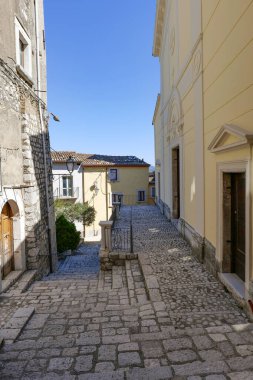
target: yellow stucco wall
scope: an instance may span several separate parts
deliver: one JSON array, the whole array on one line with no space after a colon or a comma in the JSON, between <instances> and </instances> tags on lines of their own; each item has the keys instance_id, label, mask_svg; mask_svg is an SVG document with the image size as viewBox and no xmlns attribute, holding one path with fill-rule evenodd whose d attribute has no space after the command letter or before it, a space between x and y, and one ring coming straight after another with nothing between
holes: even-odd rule
<instances>
[{"instance_id":1,"label":"yellow stucco wall","mask_svg":"<svg viewBox=\"0 0 253 380\"><path fill-rule=\"evenodd\" d=\"M207 149L210 143L223 124L234 124L253 132L252 114L253 78L252 62L253 58L253 28L252 24L253 14L253 5L251 0L224 0L219 2L215 1L202 1L203 27L203 59L204 125L205 163L205 235L216 247L216 225L217 201L216 197L217 179L216 167L217 163L250 159L250 148L243 148L222 153L212 153Z\"/></svg>"},{"instance_id":2,"label":"yellow stucco wall","mask_svg":"<svg viewBox=\"0 0 253 380\"><path fill-rule=\"evenodd\" d=\"M109 220L112 212L112 193L123 193L123 204L128 205L147 204L148 200L148 191L149 169L148 167L112 167L118 170L118 181L113 182L109 180L108 171L109 173L109 168L97 167L84 167L84 200L92 206L94 206L96 211L96 218L94 223L90 226L85 228L86 239L94 238L94 232L100 234L100 229L99 222L102 221ZM137 190L144 190L146 195L146 202L138 202L137 197ZM98 190L96 195L93 189L95 184Z\"/></svg>"},{"instance_id":3,"label":"yellow stucco wall","mask_svg":"<svg viewBox=\"0 0 253 380\"><path fill-rule=\"evenodd\" d=\"M155 117L155 157L161 161L161 167L157 168L161 173L161 200L172 209L172 163L171 150L178 145L181 153L181 216L200 235L208 240L217 250L219 235L217 224L218 212L222 207L218 198L218 168L221 164L245 162L249 173L247 179L250 186L246 193L247 202L252 196L252 148L249 144L235 149L212 153L208 147L224 124L233 124L253 134L253 109L252 105L253 93L253 72L252 68L253 56L253 0L172 0L165 2L164 17L157 20L156 25L163 25L162 32L156 29L154 52L159 57L161 70L161 90L160 108ZM228 134L220 141L219 146L235 143L239 138ZM248 278L252 277L252 248L249 242L249 258L250 274ZM248 201L246 211L249 215L249 220L253 219L252 207ZM252 235L252 225L246 227ZM174 112L179 115L179 119L172 117ZM157 1L158 8L162 3ZM159 11L157 18L162 17Z\"/></svg>"},{"instance_id":4,"label":"yellow stucco wall","mask_svg":"<svg viewBox=\"0 0 253 380\"><path fill-rule=\"evenodd\" d=\"M93 238L94 234L100 234L100 229L99 222L103 220L107 220L107 214L106 205L106 187L107 177L106 172L104 168L84 168L84 173L83 178L84 182L83 187L84 185L84 198L85 202L88 202L91 206L95 207L96 213L96 218L94 223L90 226L85 228L85 232L86 238ZM98 189L99 189L97 195L91 189L95 183ZM108 213L108 219L110 216ZM109 203L109 196L108 201Z\"/></svg>"},{"instance_id":5,"label":"yellow stucco wall","mask_svg":"<svg viewBox=\"0 0 253 380\"><path fill-rule=\"evenodd\" d=\"M114 182L110 182L109 190L110 194L117 193L123 193L123 203L127 205L141 204L144 202L137 202L137 190L144 190L146 195L146 201L143 203L147 203L148 191L148 180L149 172L148 167L118 167L118 176L119 180Z\"/></svg>"}]
</instances>

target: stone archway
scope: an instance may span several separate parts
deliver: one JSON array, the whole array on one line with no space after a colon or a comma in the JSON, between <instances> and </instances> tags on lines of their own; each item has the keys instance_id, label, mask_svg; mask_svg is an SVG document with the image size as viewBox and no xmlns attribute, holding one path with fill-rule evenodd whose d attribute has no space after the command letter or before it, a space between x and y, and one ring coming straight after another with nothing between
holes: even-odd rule
<instances>
[{"instance_id":1,"label":"stone archway","mask_svg":"<svg viewBox=\"0 0 253 380\"><path fill-rule=\"evenodd\" d=\"M21 215L17 202L9 198L4 204L1 209L0 236L1 258L1 272L2 278L5 278L10 272L14 270L19 271L24 271L26 267L25 257L24 236L24 219Z\"/></svg>"},{"instance_id":2,"label":"stone archway","mask_svg":"<svg viewBox=\"0 0 253 380\"><path fill-rule=\"evenodd\" d=\"M6 202L1 212L0 227L0 233L1 255L1 272L3 280L9 273L15 269L14 260L14 256L13 233L13 221L12 216L13 216L11 208L8 202Z\"/></svg>"}]
</instances>

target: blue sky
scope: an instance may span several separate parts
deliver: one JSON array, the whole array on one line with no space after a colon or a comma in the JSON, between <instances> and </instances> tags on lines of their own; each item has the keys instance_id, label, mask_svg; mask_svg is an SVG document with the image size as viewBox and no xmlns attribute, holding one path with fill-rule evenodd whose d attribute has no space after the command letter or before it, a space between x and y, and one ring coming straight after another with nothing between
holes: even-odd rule
<instances>
[{"instance_id":1,"label":"blue sky","mask_svg":"<svg viewBox=\"0 0 253 380\"><path fill-rule=\"evenodd\" d=\"M157 94L159 90L159 66L157 58L152 57L152 50L155 15L155 0L71 0L44 0L45 21L46 29L48 91L48 107L50 111L58 115L61 123L50 122L51 147L56 150L73 150L84 153L90 153L114 155L135 155L154 165L154 142L152 120Z\"/></svg>"}]
</instances>

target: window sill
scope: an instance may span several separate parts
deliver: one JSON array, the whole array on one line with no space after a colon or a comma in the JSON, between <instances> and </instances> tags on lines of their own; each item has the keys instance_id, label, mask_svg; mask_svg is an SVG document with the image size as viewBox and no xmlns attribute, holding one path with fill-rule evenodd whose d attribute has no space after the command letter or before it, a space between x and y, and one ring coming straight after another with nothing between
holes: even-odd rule
<instances>
[{"instance_id":1,"label":"window sill","mask_svg":"<svg viewBox=\"0 0 253 380\"><path fill-rule=\"evenodd\" d=\"M34 83L32 78L30 76L20 65L16 65L16 68L17 72L22 78L24 80L28 83L29 86L33 87Z\"/></svg>"}]
</instances>

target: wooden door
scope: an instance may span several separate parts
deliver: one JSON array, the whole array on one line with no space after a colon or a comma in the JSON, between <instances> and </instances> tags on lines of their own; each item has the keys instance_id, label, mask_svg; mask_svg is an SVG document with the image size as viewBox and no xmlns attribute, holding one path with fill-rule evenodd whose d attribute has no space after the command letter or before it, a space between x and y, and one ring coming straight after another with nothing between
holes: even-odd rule
<instances>
[{"instance_id":1,"label":"wooden door","mask_svg":"<svg viewBox=\"0 0 253 380\"><path fill-rule=\"evenodd\" d=\"M180 215L180 168L179 151L179 147L172 149L172 185L173 205L173 218L179 219Z\"/></svg>"},{"instance_id":2,"label":"wooden door","mask_svg":"<svg viewBox=\"0 0 253 380\"><path fill-rule=\"evenodd\" d=\"M14 271L14 265L13 242L13 227L12 214L11 209L8 203L7 202L3 208L1 215L1 240L2 262L2 278L6 277L13 269Z\"/></svg>"},{"instance_id":3,"label":"wooden door","mask_svg":"<svg viewBox=\"0 0 253 380\"><path fill-rule=\"evenodd\" d=\"M233 173L231 179L231 226L232 260L232 272L236 273L244 282L245 280L245 200L246 196L245 177L245 173Z\"/></svg>"}]
</instances>

